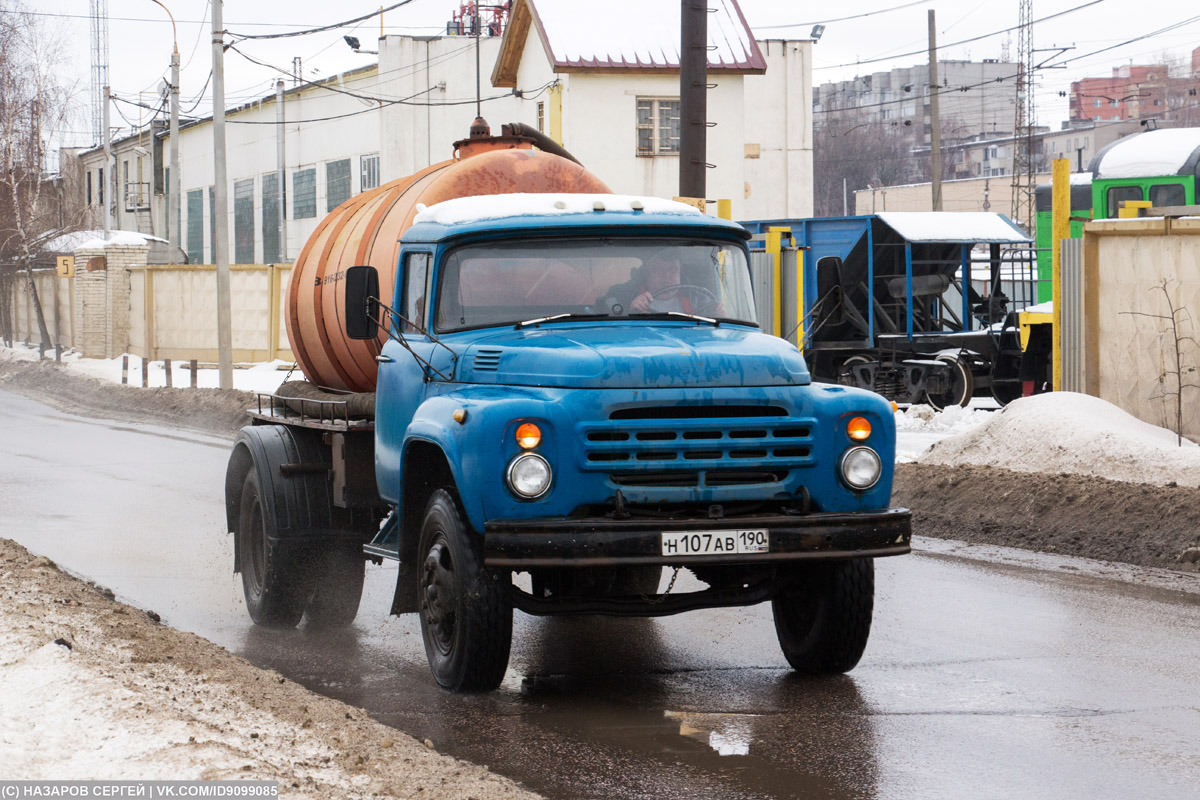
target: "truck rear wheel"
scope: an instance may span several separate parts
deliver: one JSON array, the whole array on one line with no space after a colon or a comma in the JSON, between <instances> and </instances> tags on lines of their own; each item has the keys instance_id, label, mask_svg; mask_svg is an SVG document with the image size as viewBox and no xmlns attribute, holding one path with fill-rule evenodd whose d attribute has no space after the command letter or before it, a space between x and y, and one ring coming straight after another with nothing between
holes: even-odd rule
<instances>
[{"instance_id":1,"label":"truck rear wheel","mask_svg":"<svg viewBox=\"0 0 1200 800\"><path fill-rule=\"evenodd\" d=\"M511 643L513 610L507 581L484 567L480 544L464 520L454 497L446 490L436 490L427 505L417 551L421 559L418 598L422 635L430 667L439 685L454 692L489 691L499 686L507 669Z\"/></svg>"},{"instance_id":2,"label":"truck rear wheel","mask_svg":"<svg viewBox=\"0 0 1200 800\"><path fill-rule=\"evenodd\" d=\"M307 597L303 554L297 550L289 549L273 539L275 534L269 515L264 512L256 469L250 469L244 481L240 504L238 530L242 581L248 612L255 623L266 627L287 628L295 627L304 615Z\"/></svg>"},{"instance_id":3,"label":"truck rear wheel","mask_svg":"<svg viewBox=\"0 0 1200 800\"><path fill-rule=\"evenodd\" d=\"M790 665L797 671L812 674L834 674L848 672L859 662L869 637L873 608L874 586L874 565L872 559L862 558L847 561L815 563L794 567L788 576L784 589L772 601L776 631L781 648Z\"/></svg>"}]
</instances>

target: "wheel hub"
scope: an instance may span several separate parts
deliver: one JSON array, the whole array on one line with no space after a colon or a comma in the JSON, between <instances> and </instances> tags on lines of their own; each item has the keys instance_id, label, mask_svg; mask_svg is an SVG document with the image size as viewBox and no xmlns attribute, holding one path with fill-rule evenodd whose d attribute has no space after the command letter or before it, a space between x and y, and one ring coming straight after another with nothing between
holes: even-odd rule
<instances>
[{"instance_id":1,"label":"wheel hub","mask_svg":"<svg viewBox=\"0 0 1200 800\"><path fill-rule=\"evenodd\" d=\"M437 541L430 549L423 566L421 603L424 622L431 639L441 653L448 654L452 650L455 630L457 597L456 581L449 551L444 541Z\"/></svg>"}]
</instances>

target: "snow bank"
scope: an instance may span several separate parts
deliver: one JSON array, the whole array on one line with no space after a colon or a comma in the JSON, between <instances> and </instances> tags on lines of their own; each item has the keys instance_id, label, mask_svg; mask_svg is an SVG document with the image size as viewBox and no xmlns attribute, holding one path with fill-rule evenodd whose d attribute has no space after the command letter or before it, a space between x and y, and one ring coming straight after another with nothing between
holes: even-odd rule
<instances>
[{"instance_id":1,"label":"snow bank","mask_svg":"<svg viewBox=\"0 0 1200 800\"><path fill-rule=\"evenodd\" d=\"M1174 482L1181 486L1200 487L1200 446L1185 439L1181 448L1173 432L1141 421L1108 402L1086 395L1068 392L1056 392L1018 399L977 427L939 442L915 460L927 464L995 466L1021 472L1066 473L1094 476L1119 481L1162 485Z\"/></svg>"},{"instance_id":2,"label":"snow bank","mask_svg":"<svg viewBox=\"0 0 1200 800\"><path fill-rule=\"evenodd\" d=\"M1150 131L1119 140L1102 156L1096 171L1096 179L1106 179L1174 175L1179 173L1200 145L1200 130L1193 128L1181 128Z\"/></svg>"},{"instance_id":3,"label":"snow bank","mask_svg":"<svg viewBox=\"0 0 1200 800\"><path fill-rule=\"evenodd\" d=\"M973 401L971 407L951 406L942 411L936 411L929 405L914 405L894 413L897 432L896 451L896 461L901 463L914 461L936 443L951 436L971 430L985 423L995 412L995 407L983 408L976 404L984 401Z\"/></svg>"},{"instance_id":4,"label":"snow bank","mask_svg":"<svg viewBox=\"0 0 1200 800\"><path fill-rule=\"evenodd\" d=\"M466 197L449 200L428 207L418 204L414 225L427 222L447 225L518 216L537 215L548 216L596 213L595 203L600 203L605 211L632 212L636 202L648 214L698 215L700 210L679 202L659 198L605 194L551 194L515 193Z\"/></svg>"}]
</instances>

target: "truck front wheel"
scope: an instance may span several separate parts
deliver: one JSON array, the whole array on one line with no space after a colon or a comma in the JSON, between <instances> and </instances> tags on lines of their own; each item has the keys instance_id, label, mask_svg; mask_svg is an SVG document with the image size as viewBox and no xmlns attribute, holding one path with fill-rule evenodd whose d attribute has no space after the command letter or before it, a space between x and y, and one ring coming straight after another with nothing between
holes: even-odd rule
<instances>
[{"instance_id":1,"label":"truck front wheel","mask_svg":"<svg viewBox=\"0 0 1200 800\"><path fill-rule=\"evenodd\" d=\"M453 496L445 490L436 490L426 508L418 549L421 559L418 601L423 639L430 667L438 684L452 692L489 691L499 686L507 669L511 643L513 611L507 582L484 567L479 542L465 522Z\"/></svg>"},{"instance_id":2,"label":"truck front wheel","mask_svg":"<svg viewBox=\"0 0 1200 800\"><path fill-rule=\"evenodd\" d=\"M868 641L872 617L874 592L874 565L872 559L862 558L838 562L822 562L792 567L786 577L784 587L772 602L776 631L781 648L790 665L798 671L810 674L834 674L848 672L859 662Z\"/></svg>"},{"instance_id":3,"label":"truck front wheel","mask_svg":"<svg viewBox=\"0 0 1200 800\"><path fill-rule=\"evenodd\" d=\"M256 624L268 627L285 628L296 627L304 613L308 595L304 573L303 556L300 552L286 548L278 541L272 541L274 532L269 516L264 509L256 470L250 469L245 478L240 502L238 535L241 558L240 568L245 598L249 614Z\"/></svg>"}]
</instances>

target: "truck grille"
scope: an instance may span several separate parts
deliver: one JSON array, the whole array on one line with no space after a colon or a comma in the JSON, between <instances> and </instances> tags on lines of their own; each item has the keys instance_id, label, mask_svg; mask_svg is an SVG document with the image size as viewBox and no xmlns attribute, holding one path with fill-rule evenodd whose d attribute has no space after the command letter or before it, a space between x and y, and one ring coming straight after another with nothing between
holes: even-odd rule
<instances>
[{"instance_id":1,"label":"truck grille","mask_svg":"<svg viewBox=\"0 0 1200 800\"><path fill-rule=\"evenodd\" d=\"M618 409L604 422L581 424L582 470L609 473L614 483L627 486L727 486L780 482L786 479L790 468L812 464L814 420L789 417L784 409L771 406L663 406Z\"/></svg>"}]
</instances>

